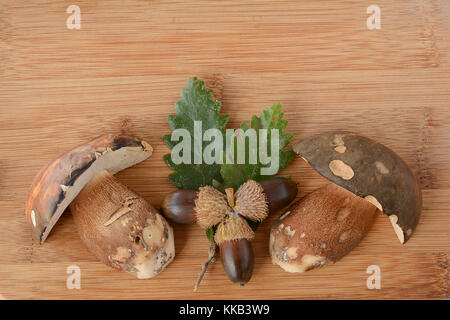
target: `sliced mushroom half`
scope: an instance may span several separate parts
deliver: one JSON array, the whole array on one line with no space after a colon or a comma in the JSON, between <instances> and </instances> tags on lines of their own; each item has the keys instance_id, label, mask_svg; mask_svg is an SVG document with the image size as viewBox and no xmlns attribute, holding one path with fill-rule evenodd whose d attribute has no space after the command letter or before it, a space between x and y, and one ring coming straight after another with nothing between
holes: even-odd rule
<instances>
[{"instance_id":1,"label":"sliced mushroom half","mask_svg":"<svg viewBox=\"0 0 450 320\"><path fill-rule=\"evenodd\" d=\"M418 223L422 205L422 199L420 187L417 179L406 163L394 152L387 147L366 137L348 132L339 131L319 134L305 139L294 145L293 150L321 175L334 183L371 202L388 216L401 243L405 243L410 238Z\"/></svg>"}]
</instances>

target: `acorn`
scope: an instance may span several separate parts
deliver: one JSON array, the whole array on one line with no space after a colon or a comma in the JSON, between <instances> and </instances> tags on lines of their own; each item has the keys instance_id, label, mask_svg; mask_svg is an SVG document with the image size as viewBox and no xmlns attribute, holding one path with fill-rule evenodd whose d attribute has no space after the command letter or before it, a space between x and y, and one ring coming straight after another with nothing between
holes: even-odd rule
<instances>
[{"instance_id":1,"label":"acorn","mask_svg":"<svg viewBox=\"0 0 450 320\"><path fill-rule=\"evenodd\" d=\"M194 190L186 190L177 191L165 197L161 206L162 211L167 218L177 223L184 224L191 224L196 222L195 205L195 200L197 197L198 192Z\"/></svg>"},{"instance_id":2,"label":"acorn","mask_svg":"<svg viewBox=\"0 0 450 320\"><path fill-rule=\"evenodd\" d=\"M216 212L227 212L231 210L227 204L225 196L220 192L212 187L206 186L202 194L202 199L209 199L207 203L199 199L199 192L194 190L179 190L165 197L161 206L163 214L169 219L177 223L184 224L189 224L197 222L196 211L200 212L199 216L204 217L209 220L212 218L208 212L209 208L213 208L213 215L215 218L207 224L202 217L199 223L204 228L218 224L225 214ZM265 218L264 216L254 217L259 212L264 212L259 208L253 207L248 204L252 203L255 204L251 190L262 190L266 201L269 213L277 211L290 203L296 198L298 191L297 184L289 178L279 177L274 177L258 183L254 181L246 185L241 186L240 191L236 192L237 200L236 206L238 207L237 211L242 211L240 214L249 218L255 217L257 222ZM250 200L250 202L245 201L239 196L245 193ZM195 207L198 203L198 208Z\"/></svg>"},{"instance_id":3,"label":"acorn","mask_svg":"<svg viewBox=\"0 0 450 320\"><path fill-rule=\"evenodd\" d=\"M268 204L269 212L275 212L285 207L289 204L296 198L298 191L298 187L296 183L292 180L288 178L282 177L277 177L265 180L259 183L263 189Z\"/></svg>"},{"instance_id":4,"label":"acorn","mask_svg":"<svg viewBox=\"0 0 450 320\"><path fill-rule=\"evenodd\" d=\"M240 239L236 240L226 241L219 246L222 265L224 270L231 281L242 286L250 280L252 276L254 265L254 255L252 245L250 241L246 239Z\"/></svg>"},{"instance_id":5,"label":"acorn","mask_svg":"<svg viewBox=\"0 0 450 320\"><path fill-rule=\"evenodd\" d=\"M236 192L231 188L225 189L226 195L223 194L211 187L204 187L200 188L198 198L196 201L197 222L201 227L206 228L217 226L214 238L215 242L219 247L220 256L223 268L230 280L242 286L249 281L253 273L254 261L254 256L251 241L254 237L254 233L245 218L254 221L261 221L267 217L268 213L268 207L266 197L260 184L252 180L247 180Z\"/></svg>"},{"instance_id":6,"label":"acorn","mask_svg":"<svg viewBox=\"0 0 450 320\"><path fill-rule=\"evenodd\" d=\"M254 264L254 255L251 243L251 241L254 237L254 233L246 221L235 212L231 212L218 226L215 236L215 241L219 246L221 260L223 268L230 280L242 286L249 281L252 275Z\"/></svg>"}]
</instances>

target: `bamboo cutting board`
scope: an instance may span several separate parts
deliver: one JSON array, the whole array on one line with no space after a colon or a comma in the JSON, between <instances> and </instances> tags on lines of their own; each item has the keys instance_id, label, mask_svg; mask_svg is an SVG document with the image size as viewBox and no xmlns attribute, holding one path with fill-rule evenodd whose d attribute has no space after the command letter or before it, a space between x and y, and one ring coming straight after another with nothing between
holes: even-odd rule
<instances>
[{"instance_id":1,"label":"bamboo cutting board","mask_svg":"<svg viewBox=\"0 0 450 320\"><path fill-rule=\"evenodd\" d=\"M8 1L0 0L0 249L0 297L7 299L27 298L96 299L204 299L393 298L449 298L448 255L450 251L450 42L450 3L446 1L396 1L380 0L375 3L381 10L381 29L369 30L366 25L368 7L373 1L179 1ZM369 233L356 249L336 264L303 274L289 274L271 263L268 251L269 226L279 214L273 215L262 224L255 238L256 266L251 283L240 289L228 280L219 262L209 269L198 292L191 292L201 264L207 257L208 242L197 226L174 226L177 257L162 274L152 280L139 280L101 264L86 250L78 236L70 212L64 214L43 246L33 242L25 218L25 203L29 186L34 176L43 165L63 152L100 134L125 132L142 137L153 145L155 152L149 160L118 174L118 178L158 208L164 196L175 189L167 180L170 171L161 158L168 150L160 138L169 131L167 116L173 112L180 90L192 75L204 80L222 102L223 112L231 115L230 128L234 128L277 101L281 102L295 141L329 129L350 130L380 141L400 154L420 178L424 201L422 217L414 235L405 246L400 244L387 218L380 215ZM300 185L299 198L328 182L297 158L282 174L290 174ZM81 29L67 29L67 6L76 4L81 9ZM372 265L380 266L381 290L368 290L366 269ZM81 289L66 288L67 267L78 265L81 271Z\"/></svg>"}]
</instances>

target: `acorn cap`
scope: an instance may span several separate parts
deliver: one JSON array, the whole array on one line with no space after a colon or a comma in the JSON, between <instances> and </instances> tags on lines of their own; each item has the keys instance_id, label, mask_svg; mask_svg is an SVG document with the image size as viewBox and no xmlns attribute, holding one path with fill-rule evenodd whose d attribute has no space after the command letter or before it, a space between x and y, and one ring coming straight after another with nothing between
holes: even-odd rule
<instances>
[{"instance_id":1,"label":"acorn cap","mask_svg":"<svg viewBox=\"0 0 450 320\"><path fill-rule=\"evenodd\" d=\"M198 197L195 202L196 207L195 208L197 222L201 227L206 228L216 225L222 221L227 213L231 211L231 208L229 207L224 194L217 190L213 187L209 186L199 187Z\"/></svg>"},{"instance_id":2,"label":"acorn cap","mask_svg":"<svg viewBox=\"0 0 450 320\"><path fill-rule=\"evenodd\" d=\"M256 221L262 221L267 217L268 213L268 206L265 194L263 189L261 185L253 180L249 180L241 185L235 194L235 200L236 204L234 210L241 215L251 220Z\"/></svg>"},{"instance_id":3,"label":"acorn cap","mask_svg":"<svg viewBox=\"0 0 450 320\"><path fill-rule=\"evenodd\" d=\"M219 244L225 241L237 240L242 239L252 240L254 237L254 233L244 218L240 217L237 213L233 212L220 223L216 231L215 236L215 243Z\"/></svg>"}]
</instances>

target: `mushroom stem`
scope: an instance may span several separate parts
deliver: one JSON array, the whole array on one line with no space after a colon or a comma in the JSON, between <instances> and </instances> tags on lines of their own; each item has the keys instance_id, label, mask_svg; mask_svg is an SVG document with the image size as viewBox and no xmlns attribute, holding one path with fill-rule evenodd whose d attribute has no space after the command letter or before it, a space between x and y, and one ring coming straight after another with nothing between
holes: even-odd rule
<instances>
[{"instance_id":1,"label":"mushroom stem","mask_svg":"<svg viewBox=\"0 0 450 320\"><path fill-rule=\"evenodd\" d=\"M161 272L174 256L174 250L173 231L163 217L150 205L144 199L124 185L107 171L102 171L90 181L71 204L70 208L80 236L88 249L104 263L112 267L120 269L133 274L139 278L150 278Z\"/></svg>"},{"instance_id":2,"label":"mushroom stem","mask_svg":"<svg viewBox=\"0 0 450 320\"><path fill-rule=\"evenodd\" d=\"M145 200L125 186L116 178L104 170L92 179L79 194L75 200L71 203L70 208L78 228L81 224L100 225L107 227L111 225L123 216L132 212L137 207L146 208Z\"/></svg>"}]
</instances>

